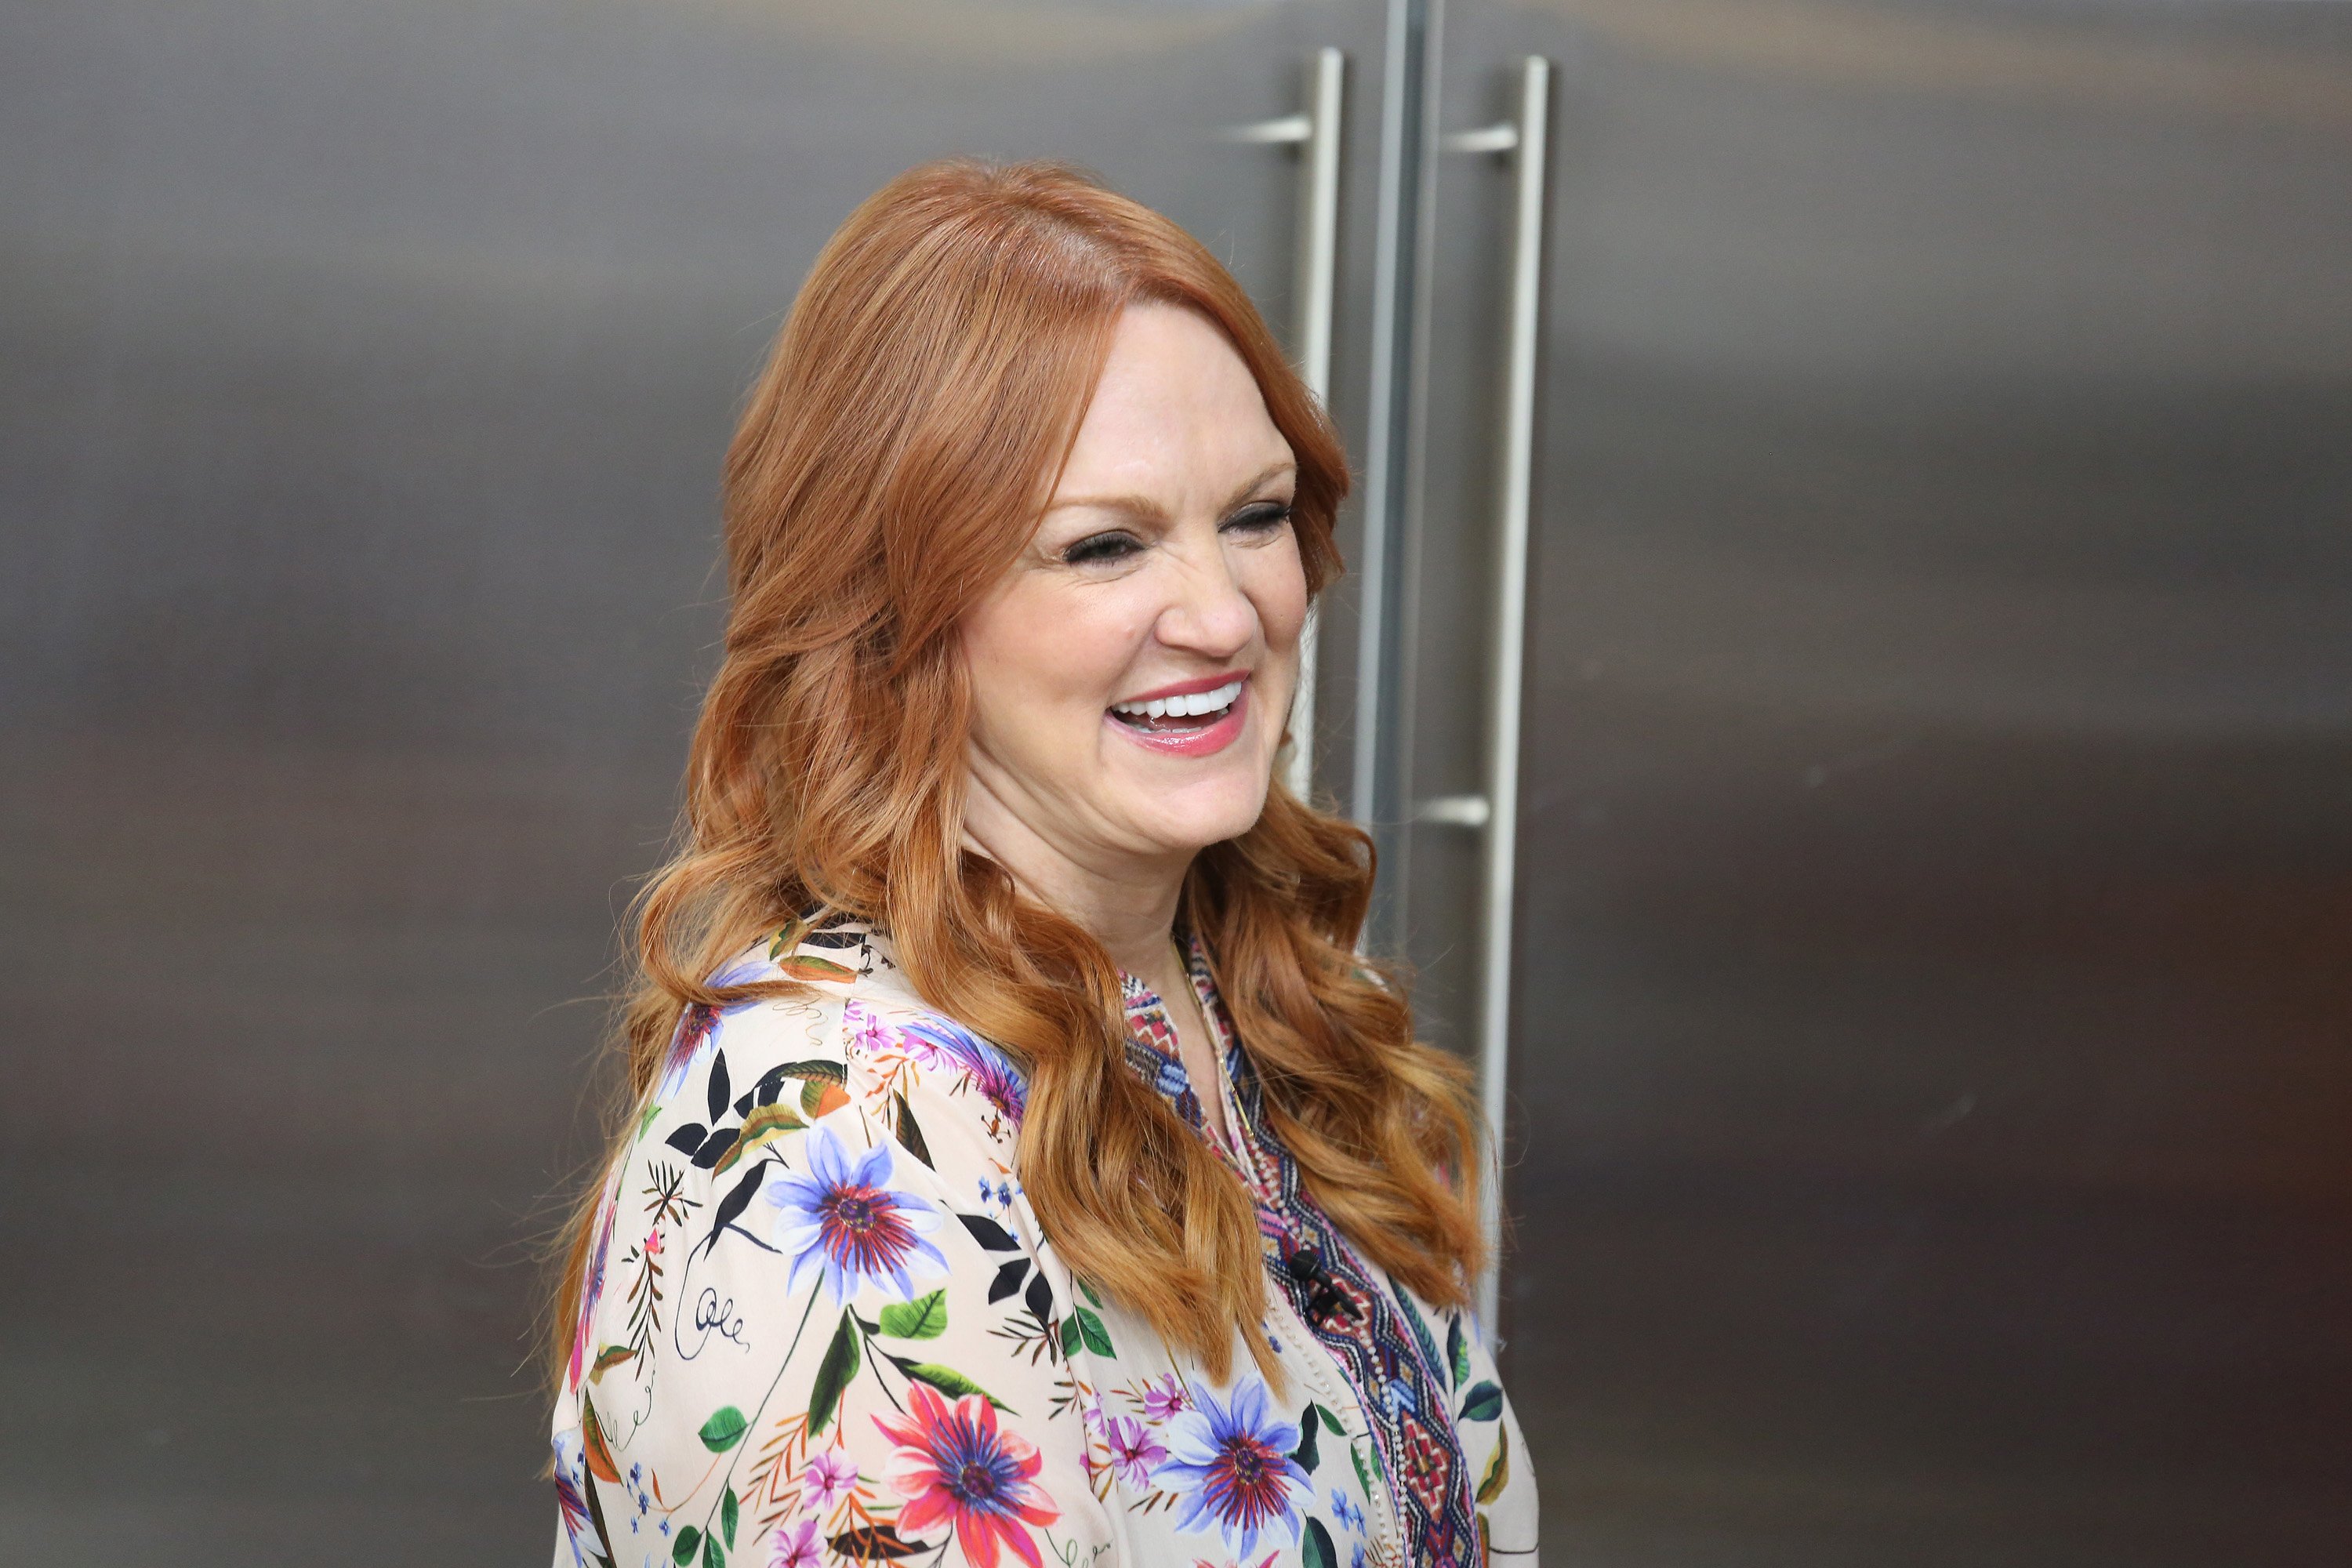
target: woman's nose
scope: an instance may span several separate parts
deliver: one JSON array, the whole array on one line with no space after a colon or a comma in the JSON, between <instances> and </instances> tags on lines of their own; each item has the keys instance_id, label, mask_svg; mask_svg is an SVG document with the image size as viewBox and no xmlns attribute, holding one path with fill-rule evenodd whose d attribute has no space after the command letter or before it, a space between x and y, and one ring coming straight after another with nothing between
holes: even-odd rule
<instances>
[{"instance_id":1,"label":"woman's nose","mask_svg":"<svg viewBox=\"0 0 2352 1568\"><path fill-rule=\"evenodd\" d=\"M1257 611L1233 574L1222 550L1212 550L1202 559L1184 560L1172 575L1171 595L1154 629L1163 645L1202 653L1211 658L1228 658L1246 647L1257 630Z\"/></svg>"}]
</instances>

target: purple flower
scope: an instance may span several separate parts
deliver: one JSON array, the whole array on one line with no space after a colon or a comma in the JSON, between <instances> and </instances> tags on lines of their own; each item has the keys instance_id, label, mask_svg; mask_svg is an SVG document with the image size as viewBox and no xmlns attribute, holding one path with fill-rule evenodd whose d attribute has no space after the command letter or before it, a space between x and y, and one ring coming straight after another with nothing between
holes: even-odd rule
<instances>
[{"instance_id":1,"label":"purple flower","mask_svg":"<svg viewBox=\"0 0 2352 1568\"><path fill-rule=\"evenodd\" d=\"M819 1515L826 1513L853 1490L858 1479L857 1466L838 1448L824 1450L809 1459L802 1473L805 1504Z\"/></svg>"},{"instance_id":2,"label":"purple flower","mask_svg":"<svg viewBox=\"0 0 2352 1568\"><path fill-rule=\"evenodd\" d=\"M1105 1437L1111 1453L1113 1468L1120 1479L1130 1487L1139 1489L1149 1486L1152 1468L1167 1457L1167 1449L1143 1422L1129 1417L1111 1417L1106 1425Z\"/></svg>"},{"instance_id":3,"label":"purple flower","mask_svg":"<svg viewBox=\"0 0 2352 1568\"><path fill-rule=\"evenodd\" d=\"M1254 1551L1261 1535L1281 1531L1295 1544L1303 1526L1295 1494L1314 1495L1307 1473L1291 1456L1300 1442L1299 1427L1268 1410L1265 1384L1252 1378L1235 1390L1229 1404L1221 1404L1211 1392L1193 1390L1194 1408L1177 1414L1165 1426L1171 1456L1156 1467L1151 1479L1179 1494L1190 1505L1177 1525L1184 1531L1216 1526L1230 1551L1245 1555Z\"/></svg>"},{"instance_id":4,"label":"purple flower","mask_svg":"<svg viewBox=\"0 0 2352 1568\"><path fill-rule=\"evenodd\" d=\"M902 1300L916 1295L914 1276L940 1277L949 1271L945 1257L923 1237L943 1224L940 1213L923 1198L890 1189L894 1165L888 1143L877 1144L855 1160L830 1127L813 1128L804 1142L811 1173L801 1176L780 1165L767 1179L763 1195L776 1206L775 1244L794 1259L784 1289L791 1292L812 1269L820 1273L836 1302L845 1302L869 1280L888 1282Z\"/></svg>"},{"instance_id":5,"label":"purple flower","mask_svg":"<svg viewBox=\"0 0 2352 1568\"><path fill-rule=\"evenodd\" d=\"M910 1057L925 1067L959 1068L999 1112L1017 1124L1025 1111L1025 1086L1017 1070L1000 1050L941 1019L929 1017L902 1023L899 1033Z\"/></svg>"},{"instance_id":6,"label":"purple flower","mask_svg":"<svg viewBox=\"0 0 2352 1568\"><path fill-rule=\"evenodd\" d=\"M1146 1383L1142 1397L1145 1416L1154 1424L1163 1423L1171 1416L1191 1407L1184 1386L1172 1373Z\"/></svg>"},{"instance_id":7,"label":"purple flower","mask_svg":"<svg viewBox=\"0 0 2352 1568\"><path fill-rule=\"evenodd\" d=\"M820 1568L824 1543L818 1534L818 1521L814 1518L804 1518L796 1526L780 1527L772 1542L772 1568Z\"/></svg>"}]
</instances>

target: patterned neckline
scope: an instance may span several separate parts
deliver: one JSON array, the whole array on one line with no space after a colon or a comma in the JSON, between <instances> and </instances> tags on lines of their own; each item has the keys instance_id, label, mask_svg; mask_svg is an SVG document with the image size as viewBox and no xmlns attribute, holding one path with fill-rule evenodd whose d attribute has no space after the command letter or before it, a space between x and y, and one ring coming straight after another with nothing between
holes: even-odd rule
<instances>
[{"instance_id":1,"label":"patterned neckline","mask_svg":"<svg viewBox=\"0 0 2352 1568\"><path fill-rule=\"evenodd\" d=\"M1434 1568L1465 1568L1480 1558L1476 1506L1458 1444L1445 1429L1460 1348L1450 1342L1442 1352L1431 1328L1405 1291L1395 1290L1303 1190L1298 1165L1263 1121L1264 1092L1212 976L1204 946L1195 935L1183 943L1187 973L1218 1047L1230 1146L1222 1145L1207 1126L1198 1094L1181 1062L1166 1004L1146 983L1122 971L1129 1066L1167 1099L1187 1123L1235 1167L1255 1198L1269 1281L1346 1372L1370 1424L1377 1466L1389 1482L1411 1549L1408 1561Z\"/></svg>"},{"instance_id":2,"label":"patterned neckline","mask_svg":"<svg viewBox=\"0 0 2352 1568\"><path fill-rule=\"evenodd\" d=\"M1178 1036L1165 998L1140 978L1123 970L1119 976L1128 1032L1128 1058L1131 1068L1169 1099L1185 1121L1215 1147L1220 1143L1209 1126L1198 1087L1182 1062ZM1238 1041L1212 976L1205 950L1197 936L1191 936L1181 944L1186 972L1224 1071L1213 1091L1225 1096L1226 1126L1237 1137L1240 1124L1227 1086L1244 1070Z\"/></svg>"}]
</instances>

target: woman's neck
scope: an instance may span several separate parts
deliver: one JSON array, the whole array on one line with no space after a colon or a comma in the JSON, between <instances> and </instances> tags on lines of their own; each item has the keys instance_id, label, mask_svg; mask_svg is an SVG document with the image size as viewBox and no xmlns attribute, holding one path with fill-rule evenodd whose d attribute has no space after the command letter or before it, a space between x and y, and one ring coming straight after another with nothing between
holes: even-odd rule
<instances>
[{"instance_id":1,"label":"woman's neck","mask_svg":"<svg viewBox=\"0 0 2352 1568\"><path fill-rule=\"evenodd\" d=\"M1032 828L1018 816L997 805L984 792L977 792L967 811L965 840L1006 869L1024 892L1070 919L1099 941L1117 965L1159 989L1164 981L1182 974L1174 956L1172 931L1191 856L1149 858L1089 852L1085 847L1064 846Z\"/></svg>"}]
</instances>

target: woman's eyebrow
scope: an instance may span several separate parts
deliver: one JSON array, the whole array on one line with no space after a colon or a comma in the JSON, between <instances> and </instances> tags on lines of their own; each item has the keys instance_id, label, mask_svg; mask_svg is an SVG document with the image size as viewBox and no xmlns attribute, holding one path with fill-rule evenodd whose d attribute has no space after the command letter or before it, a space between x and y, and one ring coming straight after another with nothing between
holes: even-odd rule
<instances>
[{"instance_id":1,"label":"woman's eyebrow","mask_svg":"<svg viewBox=\"0 0 2352 1568\"><path fill-rule=\"evenodd\" d=\"M1093 509L1125 513L1148 521L1167 521L1165 507L1155 498L1132 493L1114 496L1083 496L1056 499L1045 509L1048 513L1066 509ZM1267 466L1234 491L1223 510L1230 510L1273 479L1295 470L1295 460L1285 459Z\"/></svg>"}]
</instances>

